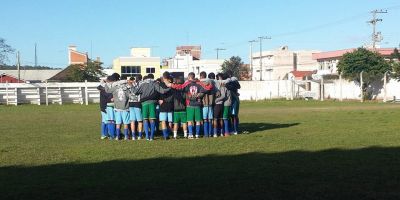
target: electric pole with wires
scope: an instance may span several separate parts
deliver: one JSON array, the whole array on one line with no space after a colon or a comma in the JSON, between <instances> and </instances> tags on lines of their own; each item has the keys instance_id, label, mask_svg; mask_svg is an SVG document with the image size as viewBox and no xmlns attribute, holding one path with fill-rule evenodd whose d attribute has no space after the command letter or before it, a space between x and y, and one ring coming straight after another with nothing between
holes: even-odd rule
<instances>
[{"instance_id":1,"label":"electric pole with wires","mask_svg":"<svg viewBox=\"0 0 400 200\"><path fill-rule=\"evenodd\" d=\"M373 16L372 20L368 21L368 23L372 24L373 28L373 32L371 37L372 41L372 46L374 51L376 48L376 43L381 42L383 39L381 33L376 31L376 26L378 22L382 22L382 19L377 18L377 14L386 13L387 13L387 10L373 10L375 11L371 11L371 12Z\"/></svg>"},{"instance_id":2,"label":"electric pole with wires","mask_svg":"<svg viewBox=\"0 0 400 200\"><path fill-rule=\"evenodd\" d=\"M260 45L260 81L264 80L263 79L262 76L263 78L263 69L262 54L262 41L265 39L271 39L271 37L263 36L259 36L261 37L258 37Z\"/></svg>"},{"instance_id":3,"label":"electric pole with wires","mask_svg":"<svg viewBox=\"0 0 400 200\"><path fill-rule=\"evenodd\" d=\"M217 61L219 58L219 51L223 51L227 49L221 48L217 48L215 49L217 53Z\"/></svg>"}]
</instances>

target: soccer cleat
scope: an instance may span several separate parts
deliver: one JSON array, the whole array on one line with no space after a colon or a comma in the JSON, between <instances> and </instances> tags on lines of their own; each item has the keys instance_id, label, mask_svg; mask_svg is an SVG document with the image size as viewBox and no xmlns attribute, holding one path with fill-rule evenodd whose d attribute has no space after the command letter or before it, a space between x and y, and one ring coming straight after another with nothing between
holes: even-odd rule
<instances>
[{"instance_id":1,"label":"soccer cleat","mask_svg":"<svg viewBox=\"0 0 400 200\"><path fill-rule=\"evenodd\" d=\"M233 135L238 135L238 132L233 132Z\"/></svg>"},{"instance_id":2,"label":"soccer cleat","mask_svg":"<svg viewBox=\"0 0 400 200\"><path fill-rule=\"evenodd\" d=\"M194 139L192 135L191 135L187 137L189 138L187 139Z\"/></svg>"},{"instance_id":3,"label":"soccer cleat","mask_svg":"<svg viewBox=\"0 0 400 200\"><path fill-rule=\"evenodd\" d=\"M118 141L119 141L119 138L117 137L113 140Z\"/></svg>"},{"instance_id":4,"label":"soccer cleat","mask_svg":"<svg viewBox=\"0 0 400 200\"><path fill-rule=\"evenodd\" d=\"M216 138L218 137L217 134L214 134L213 137Z\"/></svg>"},{"instance_id":5,"label":"soccer cleat","mask_svg":"<svg viewBox=\"0 0 400 200\"><path fill-rule=\"evenodd\" d=\"M195 138L198 139L199 139L199 135L196 135Z\"/></svg>"},{"instance_id":6,"label":"soccer cleat","mask_svg":"<svg viewBox=\"0 0 400 200\"><path fill-rule=\"evenodd\" d=\"M102 135L101 140L107 139L109 137L105 136L103 136Z\"/></svg>"},{"instance_id":7,"label":"soccer cleat","mask_svg":"<svg viewBox=\"0 0 400 200\"><path fill-rule=\"evenodd\" d=\"M124 140L127 141L130 139L127 137L125 137Z\"/></svg>"},{"instance_id":8,"label":"soccer cleat","mask_svg":"<svg viewBox=\"0 0 400 200\"><path fill-rule=\"evenodd\" d=\"M177 137L176 136L173 137L176 141Z\"/></svg>"},{"instance_id":9,"label":"soccer cleat","mask_svg":"<svg viewBox=\"0 0 400 200\"><path fill-rule=\"evenodd\" d=\"M139 136L137 139L137 140L141 140L143 138Z\"/></svg>"},{"instance_id":10,"label":"soccer cleat","mask_svg":"<svg viewBox=\"0 0 400 200\"><path fill-rule=\"evenodd\" d=\"M133 136L131 140L134 141L137 139L134 137Z\"/></svg>"}]
</instances>

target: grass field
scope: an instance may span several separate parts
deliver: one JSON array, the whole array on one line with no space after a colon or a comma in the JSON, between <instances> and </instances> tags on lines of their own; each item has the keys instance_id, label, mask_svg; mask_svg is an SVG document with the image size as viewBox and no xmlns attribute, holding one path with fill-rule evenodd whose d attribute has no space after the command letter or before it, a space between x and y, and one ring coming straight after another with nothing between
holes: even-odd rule
<instances>
[{"instance_id":1,"label":"grass field","mask_svg":"<svg viewBox=\"0 0 400 200\"><path fill-rule=\"evenodd\" d=\"M24 105L16 107L0 106L0 199L400 199L400 105L392 104L374 103L298 101L267 101L263 102L244 102L241 106L241 130L250 133L231 137L194 140L144 141L100 141L99 127L100 115L98 105L83 106L79 105L47 106Z\"/></svg>"}]
</instances>

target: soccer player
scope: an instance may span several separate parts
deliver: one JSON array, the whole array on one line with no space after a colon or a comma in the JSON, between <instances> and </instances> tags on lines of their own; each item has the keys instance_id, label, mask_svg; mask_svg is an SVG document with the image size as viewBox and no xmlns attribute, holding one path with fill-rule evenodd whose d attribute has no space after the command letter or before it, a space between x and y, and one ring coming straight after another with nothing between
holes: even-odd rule
<instances>
[{"instance_id":1,"label":"soccer player","mask_svg":"<svg viewBox=\"0 0 400 200\"><path fill-rule=\"evenodd\" d=\"M239 110L240 102L238 90L239 89L241 88L240 84L236 78L229 75L231 80L233 80L225 84L226 88L231 92L232 100L231 113L232 130L234 135L237 135L238 133L239 119Z\"/></svg>"},{"instance_id":2,"label":"soccer player","mask_svg":"<svg viewBox=\"0 0 400 200\"><path fill-rule=\"evenodd\" d=\"M166 93L161 95L160 98L159 102L160 108L159 121L161 122L163 137L166 141L169 137L169 132L172 131L173 114L174 104L174 100L173 91L171 90ZM168 81L166 82L172 83L172 77L171 77L169 72L164 72L163 75L163 80ZM166 84L162 81L160 84L162 88L167 88Z\"/></svg>"},{"instance_id":3,"label":"soccer player","mask_svg":"<svg viewBox=\"0 0 400 200\"><path fill-rule=\"evenodd\" d=\"M137 78L131 77L129 82L131 86L130 88L129 105L130 120L131 124L132 140L136 140L136 129L137 128L138 135L137 139L140 140L142 137L142 130L143 126L142 119L142 112L141 110L142 106L140 100L140 95L133 94L133 90L137 89L141 84L142 83L141 81L142 77L143 76L139 75L135 77ZM136 127L136 123L137 123L137 127Z\"/></svg>"},{"instance_id":4,"label":"soccer player","mask_svg":"<svg viewBox=\"0 0 400 200\"><path fill-rule=\"evenodd\" d=\"M212 127L213 117L213 109L214 99L214 95L216 92L216 90L214 86L213 89L205 93L202 99L203 109L202 107L203 123L203 127L204 137L209 137L209 135L212 135L211 131ZM210 81L208 80L207 79L207 75L204 71L200 73L200 81L205 82ZM214 84L213 80L212 83L213 84Z\"/></svg>"},{"instance_id":5,"label":"soccer player","mask_svg":"<svg viewBox=\"0 0 400 200\"><path fill-rule=\"evenodd\" d=\"M112 102L112 94L106 93L105 90L104 85L106 83L102 81L102 84L97 87L100 93L100 106L102 123L101 124L101 140L106 139L111 135L111 131L108 131L109 122L110 124L109 118L107 114L107 104Z\"/></svg>"},{"instance_id":6,"label":"soccer player","mask_svg":"<svg viewBox=\"0 0 400 200\"><path fill-rule=\"evenodd\" d=\"M129 91L128 86L125 82L125 84L116 83L119 79L120 78L119 74L115 73L109 77L110 82L105 85L105 92L113 94L115 117L116 129L115 140L119 140L119 137L121 129L121 126L123 123L124 127L124 132L125 140L129 140L129 132L128 125L130 124L129 117Z\"/></svg>"},{"instance_id":7,"label":"soccer player","mask_svg":"<svg viewBox=\"0 0 400 200\"><path fill-rule=\"evenodd\" d=\"M144 130L146 135L146 139L150 141L154 140L154 135L156 123L155 124L156 116L156 110L155 105L158 100L159 93L160 94L164 94L170 90L170 88L165 88L161 87L159 83L155 82L153 74L148 74L146 78L140 86L136 89L133 92L138 95L140 94L140 99L142 106L142 113ZM150 135L149 132L149 121L150 123Z\"/></svg>"},{"instance_id":8,"label":"soccer player","mask_svg":"<svg viewBox=\"0 0 400 200\"><path fill-rule=\"evenodd\" d=\"M187 138L187 122L186 103L186 96L182 91L178 90L173 90L174 106L173 118L174 124L173 129L174 127L174 131L173 135L174 139L177 139L177 135L179 127L179 124L181 124L182 130L183 128L184 138ZM180 84L179 79L174 80L174 84Z\"/></svg>"},{"instance_id":9,"label":"soccer player","mask_svg":"<svg viewBox=\"0 0 400 200\"><path fill-rule=\"evenodd\" d=\"M218 132L218 124L221 131L220 132L221 136L229 136L229 115L231 103L231 92L225 87L225 83L221 82L219 82L219 91L217 96L215 100L214 115L214 137L216 137ZM226 75L219 73L217 76L218 80L226 80Z\"/></svg>"},{"instance_id":10,"label":"soccer player","mask_svg":"<svg viewBox=\"0 0 400 200\"><path fill-rule=\"evenodd\" d=\"M196 131L196 138L200 138L200 132L202 116L201 115L201 107L202 103L201 100L203 96L206 91L212 89L212 85L205 85L198 80L195 79L195 74L192 72L188 74L188 81L182 85L172 85L172 88L177 89L181 89L186 93L187 101L186 99L187 106L186 110L187 114L188 128L189 134L188 138L193 140L193 126L195 123Z\"/></svg>"}]
</instances>

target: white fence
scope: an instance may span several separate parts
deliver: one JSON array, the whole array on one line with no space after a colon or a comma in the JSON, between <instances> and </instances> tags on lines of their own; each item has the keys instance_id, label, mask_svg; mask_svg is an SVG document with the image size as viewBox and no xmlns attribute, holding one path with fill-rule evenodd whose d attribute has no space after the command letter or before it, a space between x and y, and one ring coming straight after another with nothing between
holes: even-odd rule
<instances>
[{"instance_id":1,"label":"white fence","mask_svg":"<svg viewBox=\"0 0 400 200\"><path fill-rule=\"evenodd\" d=\"M343 80L335 80L324 83L322 88L320 82L306 81L278 80L273 81L241 81L240 100L258 100L283 98L289 100L306 97L321 100L327 99L352 100L360 100L361 96L360 87L356 83ZM97 89L99 82L78 82L76 83L37 83L33 84L23 83L16 83L0 84L0 104L14 105L23 104L31 104L44 105L51 104L76 103L82 104L95 103L99 103L99 93ZM376 99L382 100L387 99L391 100L400 97L400 83L394 80L392 80L387 83L385 91L385 86L380 87L383 88L375 94Z\"/></svg>"},{"instance_id":2,"label":"white fence","mask_svg":"<svg viewBox=\"0 0 400 200\"><path fill-rule=\"evenodd\" d=\"M82 82L77 83L36 83L32 84L26 83L10 83L0 84L0 104L14 105L23 104L35 104L40 105L44 104L46 105L51 104L76 103L82 104L95 103L99 103L99 93L97 89L98 83Z\"/></svg>"}]
</instances>

